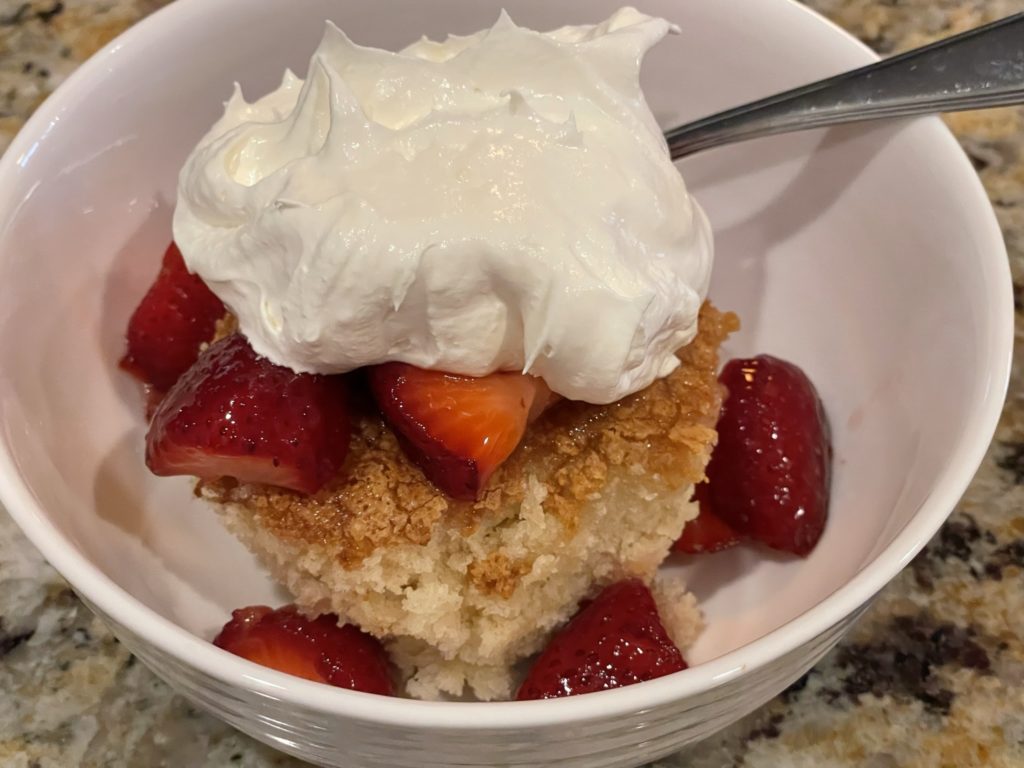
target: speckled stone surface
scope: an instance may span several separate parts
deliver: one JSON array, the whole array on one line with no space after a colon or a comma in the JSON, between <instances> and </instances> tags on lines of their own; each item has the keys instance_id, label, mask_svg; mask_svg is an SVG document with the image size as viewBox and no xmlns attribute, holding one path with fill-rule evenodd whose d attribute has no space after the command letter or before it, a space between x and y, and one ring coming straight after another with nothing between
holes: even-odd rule
<instances>
[{"instance_id":1,"label":"speckled stone surface","mask_svg":"<svg viewBox=\"0 0 1024 768\"><path fill-rule=\"evenodd\" d=\"M862 766L868 768L1024 765L1024 374L1018 362L998 435L970 489L941 533L899 578L887 588L851 636L806 677L773 702L716 737L659 764L659 768ZM250 740L184 702L131 657L24 540L0 510L0 765L5 768L130 767L299 766L296 762ZM0 0L0 150L4 147L33 109L82 59L165 0ZM1024 0L809 0L812 5L886 55L1024 9ZM949 119L984 181L1006 235L1018 298L1018 338L1024 327L1021 287L1024 283L1024 109L958 115Z\"/></svg>"}]
</instances>

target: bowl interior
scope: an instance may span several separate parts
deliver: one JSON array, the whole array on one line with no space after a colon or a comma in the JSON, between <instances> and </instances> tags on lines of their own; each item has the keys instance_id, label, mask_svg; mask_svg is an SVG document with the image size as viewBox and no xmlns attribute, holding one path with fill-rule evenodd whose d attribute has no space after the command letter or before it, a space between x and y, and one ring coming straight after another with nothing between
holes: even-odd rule
<instances>
[{"instance_id":1,"label":"bowl interior","mask_svg":"<svg viewBox=\"0 0 1024 768\"><path fill-rule=\"evenodd\" d=\"M165 16L162 33L131 38L109 49L38 115L0 173L0 279L6 291L0 327L0 401L5 446L41 512L23 512L49 521L74 548L136 600L201 638L209 638L235 606L286 600L248 552L222 529L215 512L193 498L189 480L153 478L143 467L143 399L134 382L117 368L126 320L155 273L169 234L178 168L238 80L250 97L274 87L286 65L301 73L328 17L359 42L395 48L419 36L469 32L491 23L504 3L518 22L542 28L601 19L618 5L614 0L375 2L248 0L244 35L237 32L241 2L195 3ZM992 365L1006 339L991 310L993 290L1006 288L991 235L991 216L967 164L937 120L793 135L726 148L682 163L681 170L715 224L718 258L711 295L718 305L740 313L744 329L728 344L727 355L770 352L801 364L820 388L834 431L835 469L831 518L821 546L805 561L747 548L670 564L686 574L706 613L707 629L690 655L699 664L746 645L820 604L874 561L929 500L963 440L976 440L982 402L993 394ZM870 57L860 46L794 6L752 25L746 4L646 0L640 9L671 18L683 29L652 51L643 73L648 100L665 127L758 96L865 62Z\"/></svg>"}]
</instances>

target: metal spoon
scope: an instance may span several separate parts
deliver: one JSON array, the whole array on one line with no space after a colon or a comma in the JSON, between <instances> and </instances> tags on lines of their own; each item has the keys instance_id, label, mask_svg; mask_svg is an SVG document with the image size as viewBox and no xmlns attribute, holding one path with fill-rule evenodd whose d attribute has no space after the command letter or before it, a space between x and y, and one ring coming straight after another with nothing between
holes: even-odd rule
<instances>
[{"instance_id":1,"label":"metal spoon","mask_svg":"<svg viewBox=\"0 0 1024 768\"><path fill-rule=\"evenodd\" d=\"M740 106L667 131L665 135L673 160L699 151L743 140L845 123L1024 103L1024 12L859 69Z\"/></svg>"}]
</instances>

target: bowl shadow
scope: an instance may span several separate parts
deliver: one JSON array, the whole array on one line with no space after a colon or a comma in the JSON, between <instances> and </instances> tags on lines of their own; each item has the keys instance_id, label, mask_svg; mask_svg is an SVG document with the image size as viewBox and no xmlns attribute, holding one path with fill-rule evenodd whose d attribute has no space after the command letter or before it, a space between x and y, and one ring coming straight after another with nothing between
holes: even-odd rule
<instances>
[{"instance_id":1,"label":"bowl shadow","mask_svg":"<svg viewBox=\"0 0 1024 768\"><path fill-rule=\"evenodd\" d=\"M811 144L808 133L763 140L766 152L757 156L733 147L724 147L681 162L680 168L699 200L701 187L726 183L740 183L744 177L779 168L802 157L808 158L794 176L764 205L758 207L743 219L715 232L716 274L729 273L729 309L739 313L745 329L757 328L763 320L763 297L768 265L775 254L766 251L766 244L787 243L835 205L846 188L862 174L869 164L905 126L906 121L838 126L822 131L817 142ZM749 336L741 330L741 338Z\"/></svg>"},{"instance_id":2,"label":"bowl shadow","mask_svg":"<svg viewBox=\"0 0 1024 768\"><path fill-rule=\"evenodd\" d=\"M140 414L145 414L145 395L138 381L119 367L119 362L125 351L125 333L130 315L159 271L164 251L172 240L171 223L174 205L160 194L153 203L150 213L118 250L104 281L100 317L100 351L113 388L121 401L138 410Z\"/></svg>"}]
</instances>

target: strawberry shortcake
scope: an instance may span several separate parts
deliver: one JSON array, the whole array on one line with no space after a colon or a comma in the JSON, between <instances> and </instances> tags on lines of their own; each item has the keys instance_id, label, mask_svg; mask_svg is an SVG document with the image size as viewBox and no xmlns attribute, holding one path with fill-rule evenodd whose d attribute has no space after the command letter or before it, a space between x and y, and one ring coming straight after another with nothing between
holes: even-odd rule
<instances>
[{"instance_id":1,"label":"strawberry shortcake","mask_svg":"<svg viewBox=\"0 0 1024 768\"><path fill-rule=\"evenodd\" d=\"M710 225L678 173L638 85L641 58L673 25L626 8L599 24L535 33L503 16L488 30L439 42L422 40L397 53L359 46L330 24L304 79L287 72L279 88L251 103L237 91L181 170L172 244L156 281L130 320L124 365L153 388L145 460L154 474L198 477L196 491L294 596L295 608L239 610L216 642L231 651L309 678L417 697L529 698L599 689L676 671L702 624L697 605L680 584L656 580L656 571L699 507L693 497L711 456L724 392L717 379L719 347L738 322L706 301L712 260ZM624 659L615 642L641 649L612 680L599 671L554 674L600 626L617 633L602 652ZM372 674L347 675L344 658L364 658ZM535 668L523 684L522 662L545 649ZM393 688L380 664L396 667Z\"/></svg>"}]
</instances>

